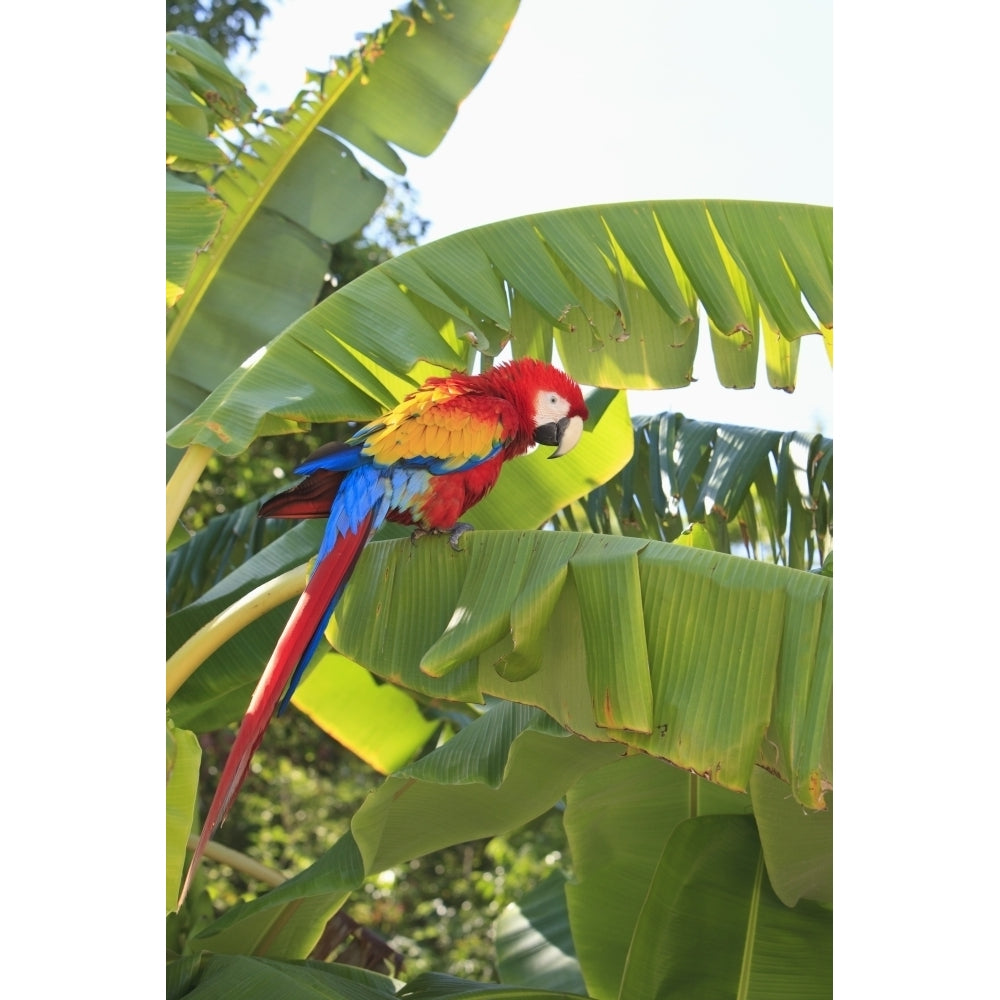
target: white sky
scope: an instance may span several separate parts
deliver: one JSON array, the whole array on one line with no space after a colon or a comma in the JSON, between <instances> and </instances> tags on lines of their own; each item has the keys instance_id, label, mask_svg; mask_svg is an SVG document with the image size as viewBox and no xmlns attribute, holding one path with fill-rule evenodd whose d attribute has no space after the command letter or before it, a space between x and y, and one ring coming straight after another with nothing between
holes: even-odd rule
<instances>
[{"instance_id":1,"label":"white sky","mask_svg":"<svg viewBox=\"0 0 1000 1000\"><path fill-rule=\"evenodd\" d=\"M669 0L623 0L616 4L562 0L524 0L495 61L464 104L440 147L426 159L403 153L408 179L419 194L418 212L432 222L426 240L501 219L578 205L648 199L723 198L833 204L832 131L832 0L719 0L702 4ZM345 54L356 45L355 36L388 20L391 0L283 0L263 24L257 53L238 68L259 105L278 106L288 103L303 83L305 69L327 69L332 55ZM802 342L797 392L790 394L769 389L762 369L755 390L737 392L719 387L705 333L695 362L696 384L679 391L629 393L633 413L679 410L689 417L780 429L833 431L832 376L819 336Z\"/></svg>"}]
</instances>

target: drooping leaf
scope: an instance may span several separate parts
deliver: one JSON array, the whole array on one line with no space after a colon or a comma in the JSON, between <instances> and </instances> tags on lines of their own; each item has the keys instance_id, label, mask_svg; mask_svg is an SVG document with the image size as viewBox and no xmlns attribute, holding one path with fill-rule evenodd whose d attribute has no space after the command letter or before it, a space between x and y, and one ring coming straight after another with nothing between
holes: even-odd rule
<instances>
[{"instance_id":1,"label":"drooping leaf","mask_svg":"<svg viewBox=\"0 0 1000 1000\"><path fill-rule=\"evenodd\" d=\"M517 621L532 623L525 600L545 609L545 619L522 645L514 633L492 642L497 626L478 636L467 627L500 611L491 593L464 586L472 552L495 568L498 593L505 574L522 572L511 562L508 535L479 532L465 538L467 553L456 554L445 546L411 546L400 542L369 546L335 617L334 645L379 675L429 696L469 701L491 695L540 706L569 729L591 739L615 741L664 758L731 788L746 790L754 763L759 760L793 784L794 797L809 808L823 808L823 795L833 780L825 747L831 691L831 581L820 576L721 554L641 540L544 532L522 537L531 554L523 574ZM622 603L609 575L606 589L581 603L570 568L574 559L635 560L641 598L641 619L652 698L643 731L605 726L594 704L603 698L602 682L623 669L612 649L593 637L621 630ZM518 680L506 679L509 659L519 649ZM451 639L455 629L466 630L462 643ZM527 650L535 662L523 663Z\"/></svg>"},{"instance_id":2,"label":"drooping leaf","mask_svg":"<svg viewBox=\"0 0 1000 1000\"><path fill-rule=\"evenodd\" d=\"M586 658L587 679L595 725L610 730L624 730L640 734L649 734L653 715L653 693L642 606L642 587L636 554L641 542L628 551L608 537L574 555L568 563L580 612ZM615 613L609 618L605 613L610 598Z\"/></svg>"},{"instance_id":3,"label":"drooping leaf","mask_svg":"<svg viewBox=\"0 0 1000 1000\"><path fill-rule=\"evenodd\" d=\"M170 432L169 443L177 448L199 443L225 454L239 454L255 437L315 421L374 418L386 403L370 372L380 367L413 379L419 361L462 368L473 341L492 354L515 333L513 308L533 350L542 352L550 334L568 371L584 384L614 388L678 385L673 345L688 335L678 331L677 296L667 292L668 272L679 289L689 283L719 334L715 363L724 384L731 384L725 366L736 364L748 344L758 341L757 309L766 308L772 332L792 342L805 332L798 320L789 328L778 325L788 295L801 291L794 271L788 270L779 293L769 281L758 286L752 278L754 266L770 269L774 256L802 247L819 260L827 253L832 225L830 209L765 203L691 202L652 202L572 209L500 222L420 246L368 272L297 320L250 364L236 369L200 407ZM738 261L713 224L739 208L758 226L755 244L738 246ZM641 315L641 330L622 329L631 314ZM658 295L644 284L660 274ZM375 367L362 377L361 356ZM649 237L653 227L664 236L658 243ZM640 337L647 346L637 352L632 341ZM629 247L628 267L617 263ZM823 290L813 290L823 311Z\"/></svg>"},{"instance_id":4,"label":"drooping leaf","mask_svg":"<svg viewBox=\"0 0 1000 1000\"><path fill-rule=\"evenodd\" d=\"M592 739L615 741L670 760L731 788L746 789L755 761L792 783L795 799L811 809L821 808L832 778L828 741L832 680L832 587L829 578L716 553L633 539L545 532L521 534L478 532L465 536L460 554L439 539L374 543L365 550L339 608L330 635L337 649L380 676L432 698L475 702L490 694L542 707L571 730ZM225 706L225 720L239 717L286 612L273 612L254 640L241 633L199 670L171 701L173 716L190 726L214 706ZM623 669L614 646L601 637L621 635L623 608L613 576L592 575L592 592L581 599L572 566L596 559L637 574L640 604L627 606L634 643L641 637L648 667L629 662L628 671L645 670L652 697L626 727L602 712L607 684L614 686ZM175 617L191 625L213 609L210 600ZM478 587L474 567L489 565L495 588ZM291 531L271 548L286 546L297 534ZM506 577L517 601L504 599Z\"/></svg>"}]
</instances>

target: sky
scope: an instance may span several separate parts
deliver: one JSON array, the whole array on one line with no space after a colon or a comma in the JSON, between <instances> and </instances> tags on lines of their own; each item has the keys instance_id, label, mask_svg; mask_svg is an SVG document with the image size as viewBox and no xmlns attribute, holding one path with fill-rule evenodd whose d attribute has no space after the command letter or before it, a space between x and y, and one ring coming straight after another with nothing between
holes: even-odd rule
<instances>
[{"instance_id":1,"label":"sky","mask_svg":"<svg viewBox=\"0 0 1000 1000\"><path fill-rule=\"evenodd\" d=\"M524 0L492 65L462 106L442 144L426 159L402 153L409 181L419 194L417 212L431 223L424 242L482 224L531 213L582 205L650 199L723 198L833 205L833 0L722 0L695 4L673 0L622 0L616 4L558 0ZM818 336L802 339L797 390L792 394L770 389L762 370L753 391L720 388L704 331L695 364L695 384L680 390L629 393L634 414L678 410L692 418L786 430L833 432L833 374ZM390 0L282 0L262 24L258 49L239 70L257 104L276 107L288 103L303 83L305 69L328 69L331 56L350 52L358 35L389 20Z\"/></svg>"}]
</instances>

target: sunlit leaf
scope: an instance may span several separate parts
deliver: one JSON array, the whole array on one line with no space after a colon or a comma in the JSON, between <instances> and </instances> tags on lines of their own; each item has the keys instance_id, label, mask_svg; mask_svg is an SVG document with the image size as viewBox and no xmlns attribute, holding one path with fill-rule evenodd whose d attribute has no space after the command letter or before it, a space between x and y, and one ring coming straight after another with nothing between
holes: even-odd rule
<instances>
[{"instance_id":1,"label":"sunlit leaf","mask_svg":"<svg viewBox=\"0 0 1000 1000\"><path fill-rule=\"evenodd\" d=\"M649 202L573 209L499 222L417 247L365 274L294 322L251 366L235 370L207 401L173 430L168 443L179 448L198 442L227 455L240 452L258 435L286 431L296 423L377 417L385 401L350 377L338 379L332 373L346 373L356 353L366 354L391 371L412 377L418 361L463 368L471 347L466 332L493 351L514 332L514 307L535 351L547 348L549 330L568 371L583 383L610 388L651 387L685 384L687 361L678 362L677 343L694 345L694 331L678 329L677 310L662 278L658 295L646 287L643 276L675 274L697 292L712 329L718 375L723 384L752 384L756 367L749 362L761 335L757 319L759 308L767 309L769 334L793 341L804 333L799 322L787 329L779 325L779 292L769 285L758 288L745 271L800 243L821 257L832 222L829 208L760 203L747 206L760 230L754 246L739 246L740 264L713 228L712 219L733 209L727 202ZM656 243L647 236L654 221L668 242ZM532 263L547 257L553 261L540 271ZM629 316L641 317L638 329L628 329ZM787 288L798 287L786 273Z\"/></svg>"},{"instance_id":2,"label":"sunlit leaf","mask_svg":"<svg viewBox=\"0 0 1000 1000\"><path fill-rule=\"evenodd\" d=\"M825 749L831 688L831 582L820 576L726 555L653 542L590 535L530 534L521 537L531 551L525 579L532 579L531 599L546 609L547 624L526 647L536 659L530 671L520 662L516 680L505 680L505 667L515 647L512 633L492 642L499 625L480 634L477 657L473 631L466 631L467 641L451 646L453 663L437 658L433 677L422 668L429 649L436 658L455 623L494 618L498 610L487 590L465 588L472 553L499 568L510 562L508 534L479 532L462 539L467 552L455 554L447 544L411 546L403 541L369 546L340 605L332 638L337 648L375 673L427 696L476 701L488 694L539 706L568 728L590 739L609 739L664 758L731 788L746 790L754 763L759 759L792 784L796 799L810 808L823 808L823 795L833 779ZM613 668L613 650L594 637L620 634L622 610L612 575L586 604L587 623L570 567L578 558L635 559L641 596L642 624L652 699L647 732L607 727L595 707L604 689L591 686ZM518 601L519 620L528 620L523 592Z\"/></svg>"},{"instance_id":3,"label":"sunlit leaf","mask_svg":"<svg viewBox=\"0 0 1000 1000\"><path fill-rule=\"evenodd\" d=\"M201 751L196 735L190 731L178 729L168 720L167 729L168 753L166 783L166 912L174 911L180 890L187 842L194 820Z\"/></svg>"},{"instance_id":4,"label":"sunlit leaf","mask_svg":"<svg viewBox=\"0 0 1000 1000\"><path fill-rule=\"evenodd\" d=\"M294 693L293 704L307 715L323 730L380 773L387 774L406 764L418 753L438 727L438 723L426 720L411 697L392 685L378 684L371 673L337 653L329 653L318 661Z\"/></svg>"}]
</instances>

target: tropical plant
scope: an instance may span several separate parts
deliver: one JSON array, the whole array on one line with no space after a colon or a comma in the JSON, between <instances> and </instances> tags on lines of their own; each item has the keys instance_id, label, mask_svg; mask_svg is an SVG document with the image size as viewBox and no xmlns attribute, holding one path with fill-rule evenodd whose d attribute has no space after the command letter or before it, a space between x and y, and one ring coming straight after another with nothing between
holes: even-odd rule
<instances>
[{"instance_id":1,"label":"tropical plant","mask_svg":"<svg viewBox=\"0 0 1000 1000\"><path fill-rule=\"evenodd\" d=\"M708 425L674 416L631 421L624 389L684 386L691 379L702 310L723 385L753 385L761 340L771 386L793 387L799 337L819 333L832 353L832 230L830 210L802 205L664 201L577 209L492 224L410 250L285 321L265 343L236 338L245 355L207 392L228 344L198 320L242 235L224 220L208 250L176 285L197 300L170 328L204 347L206 393L172 429L167 443L186 452L168 484L168 534L208 454L236 455L260 436L373 417L439 368L490 365L502 352L558 359L591 393L585 439L557 464L533 454L509 466L495 491L468 515L477 526L458 553L432 539L416 546L387 532L367 548L294 705L387 777L355 813L348 832L294 878L261 872L275 888L213 917L198 892L171 921L186 923L168 970L168 995L394 996L401 984L387 975L307 958L354 890L387 869L435 849L516 829L562 801L571 861L502 915L495 934L505 996L713 996L830 996L832 763L830 746L832 589L829 573L807 572L828 553L832 512L832 443L820 437ZM188 574L212 553L215 582L168 617L168 913L174 910L195 798L199 733L237 721L317 548L321 524L306 521L267 544L258 538L238 567L197 535L170 556ZM389 32L366 71L375 90L392 54L423 38L416 64L457 32L479 30L472 4L453 0L450 19L427 22L414 7L412 36ZM442 975L422 975L400 990L398 996L474 996L483 988ZM242 146L234 162L271 190L277 159L245 160ZM353 115L351 141L377 145ZM736 558L729 551L734 539L762 558ZM225 210L253 214L236 196ZM186 378L203 353L192 348Z\"/></svg>"},{"instance_id":2,"label":"tropical plant","mask_svg":"<svg viewBox=\"0 0 1000 1000\"><path fill-rule=\"evenodd\" d=\"M186 32L204 39L225 59L244 45L252 52L260 39L252 32L259 29L263 20L271 15L269 5L258 0L166 0L166 30Z\"/></svg>"}]
</instances>

